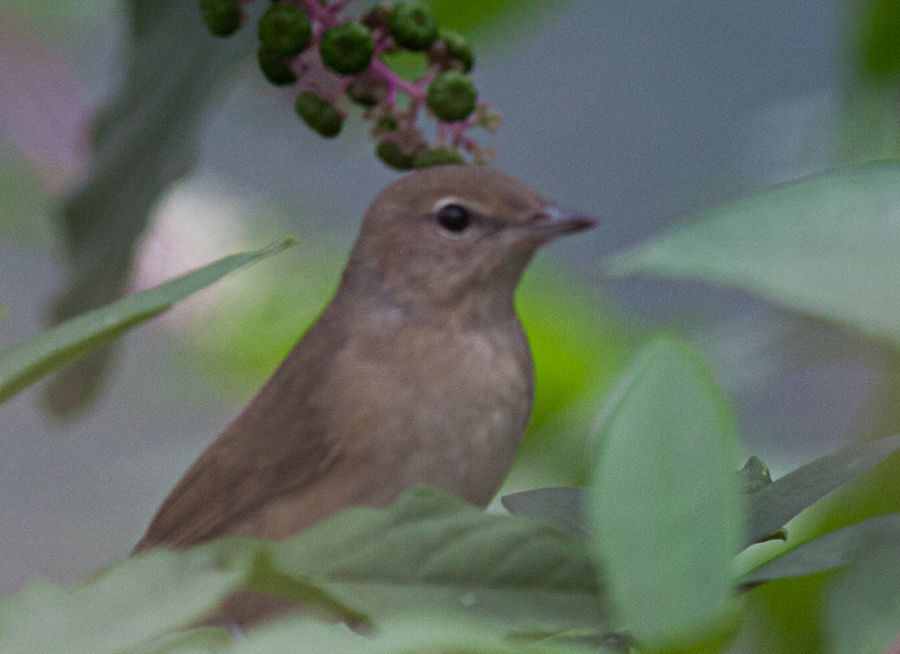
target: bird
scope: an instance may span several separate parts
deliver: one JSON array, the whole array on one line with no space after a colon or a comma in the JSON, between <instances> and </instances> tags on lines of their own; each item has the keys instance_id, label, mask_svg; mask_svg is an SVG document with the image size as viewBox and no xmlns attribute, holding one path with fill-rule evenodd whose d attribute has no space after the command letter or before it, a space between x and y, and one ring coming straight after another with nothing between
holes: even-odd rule
<instances>
[{"instance_id":1,"label":"bird","mask_svg":"<svg viewBox=\"0 0 900 654\"><path fill-rule=\"evenodd\" d=\"M486 507L500 487L530 419L535 389L534 368L528 341L514 306L514 293L537 248L558 237L595 227L594 218L552 205L528 185L500 171L473 165L443 165L414 171L388 185L369 206L336 291L328 305L238 417L207 447L166 497L133 553L157 547L184 548L223 536L283 540L345 509L358 506L386 507L411 487L422 484L439 487L478 507ZM225 619L245 626L275 612L264 599L245 593L226 602Z\"/></svg>"}]
</instances>

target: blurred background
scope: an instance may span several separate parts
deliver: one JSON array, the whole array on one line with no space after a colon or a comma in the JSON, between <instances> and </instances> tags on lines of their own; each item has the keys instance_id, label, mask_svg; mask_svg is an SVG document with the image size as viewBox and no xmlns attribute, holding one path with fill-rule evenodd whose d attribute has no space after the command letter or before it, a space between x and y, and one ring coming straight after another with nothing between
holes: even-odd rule
<instances>
[{"instance_id":1,"label":"blurred background","mask_svg":"<svg viewBox=\"0 0 900 654\"><path fill-rule=\"evenodd\" d=\"M657 233L675 220L768 185L843 163L882 155L897 142L878 126L897 110L852 77L854 24L866 3L692 0L492 2L467 17L473 2L445 3L442 11L475 43L478 91L505 117L498 133L482 139L500 151L493 165L529 183L554 202L597 215L599 229L555 244L540 254L522 286L518 305L536 353L539 397L531 429L507 490L585 481L583 442L611 381L647 336L662 331L679 334L702 348L738 411L746 452L762 457L777 476L864 434L886 435L896 425L895 414L878 408L896 368L893 356L825 324L788 313L738 291L638 279L605 281L601 259ZM0 407L0 597L38 576L67 582L129 552L173 483L267 377L332 293L363 212L376 193L398 175L376 161L362 121L351 117L339 139L327 142L305 128L292 111L292 94L267 85L239 47L202 34L195 46L208 53L232 46L234 64L166 100L171 105L190 95L196 119L186 122L176 146L132 140L132 159L152 159L159 148L194 148L198 156L179 181L149 199L150 225L140 238L128 289L145 288L229 253L260 247L288 233L298 234L301 245L223 281L123 339L100 395L88 408L61 416L47 413L39 386ZM64 201L90 174L90 125L95 113L121 93L129 62L129 21L148 27L122 3L109 0L0 0L0 348L45 329L54 299L71 283L60 216ZM144 69L144 83L127 90L139 105L169 74L163 65ZM179 51L179 25L155 25L155 43ZM199 20L192 2L184 0L186 20ZM129 214L131 196L111 211Z\"/></svg>"}]
</instances>

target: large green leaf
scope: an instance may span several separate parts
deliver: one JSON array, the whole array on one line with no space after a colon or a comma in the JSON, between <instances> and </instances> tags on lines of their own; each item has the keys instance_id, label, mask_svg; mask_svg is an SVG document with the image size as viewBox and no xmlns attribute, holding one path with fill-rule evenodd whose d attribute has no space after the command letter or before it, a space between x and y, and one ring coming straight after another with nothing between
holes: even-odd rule
<instances>
[{"instance_id":1,"label":"large green leaf","mask_svg":"<svg viewBox=\"0 0 900 654\"><path fill-rule=\"evenodd\" d=\"M900 449L900 434L887 438L851 446L811 462L767 485L749 496L749 541L753 543L763 539L776 531L801 512L829 493L850 481Z\"/></svg>"},{"instance_id":2,"label":"large green leaf","mask_svg":"<svg viewBox=\"0 0 900 654\"><path fill-rule=\"evenodd\" d=\"M836 654L848 654L888 652L897 651L891 646L900 636L900 559L898 555L898 543L896 538L891 540L875 540L864 544L852 566L833 582L829 589L825 619L831 642L831 653Z\"/></svg>"},{"instance_id":3,"label":"large green leaf","mask_svg":"<svg viewBox=\"0 0 900 654\"><path fill-rule=\"evenodd\" d=\"M226 566L210 549L178 553L155 551L117 564L82 584L67 588L40 581L0 603L0 652L12 654L100 654L127 651L141 643L176 629L185 627L202 616L239 585L249 572L250 559L234 557Z\"/></svg>"},{"instance_id":4,"label":"large green leaf","mask_svg":"<svg viewBox=\"0 0 900 654\"><path fill-rule=\"evenodd\" d=\"M900 215L900 163L877 163L805 178L716 209L634 249L610 258L609 271L615 275L643 274L680 279L700 280L743 288L798 310L830 319L874 337L900 342Z\"/></svg>"},{"instance_id":5,"label":"large green leaf","mask_svg":"<svg viewBox=\"0 0 900 654\"><path fill-rule=\"evenodd\" d=\"M235 654L294 654L298 652L298 643L302 643L302 654L410 654L414 653L453 654L583 654L605 652L594 647L582 647L545 642L526 643L510 641L496 623L483 620L448 619L445 615L420 610L415 612L389 618L381 622L377 632L367 637L356 634L340 626L326 625L306 621L281 624L249 635L246 641L235 649Z\"/></svg>"},{"instance_id":6,"label":"large green leaf","mask_svg":"<svg viewBox=\"0 0 900 654\"><path fill-rule=\"evenodd\" d=\"M742 580L745 585L752 586L775 580L805 576L847 566L859 556L862 547L873 540L887 539L895 543L900 543L900 514L892 514L862 521L828 533L805 543L767 562L745 575Z\"/></svg>"},{"instance_id":7,"label":"large green leaf","mask_svg":"<svg viewBox=\"0 0 900 654\"><path fill-rule=\"evenodd\" d=\"M626 371L603 410L598 433L598 458L589 506L597 560L601 562L613 605L621 621L616 627L632 633L642 651L666 651L671 647L705 642L728 631L734 610L731 561L743 542L742 501L734 468L737 458L735 429L729 406L695 350L674 341L661 339L648 346Z\"/></svg>"},{"instance_id":8,"label":"large green leaf","mask_svg":"<svg viewBox=\"0 0 900 654\"><path fill-rule=\"evenodd\" d=\"M293 243L293 239L286 239L260 250L227 256L205 267L151 289L140 292L112 304L77 317L39 335L0 351L0 401L7 399L50 372L79 358L121 335L130 329L166 311L176 303L214 282L231 271L281 251Z\"/></svg>"},{"instance_id":9,"label":"large green leaf","mask_svg":"<svg viewBox=\"0 0 900 654\"><path fill-rule=\"evenodd\" d=\"M509 625L547 624L556 628L599 627L604 621L595 575L585 542L548 523L531 519L487 514L438 489L417 486L385 510L362 508L349 510L273 547L275 566L289 574L310 579L333 595L376 618L421 609L440 612L448 619L488 615Z\"/></svg>"},{"instance_id":10,"label":"large green leaf","mask_svg":"<svg viewBox=\"0 0 900 654\"><path fill-rule=\"evenodd\" d=\"M199 155L199 129L206 107L224 80L252 50L255 31L246 28L230 39L214 39L205 28L196 2L181 0L130 0L127 4L132 39L128 54L128 67L125 82L114 101L100 113L93 127L92 144L93 164L86 183L68 200L63 211L64 234L71 265L71 282L55 303L53 317L59 323L83 312L110 303L120 296L130 271L136 241L146 227L149 214L171 183L191 171ZM69 413L95 394L109 360L110 349L105 348L64 372L48 390L48 407L59 413Z\"/></svg>"}]
</instances>

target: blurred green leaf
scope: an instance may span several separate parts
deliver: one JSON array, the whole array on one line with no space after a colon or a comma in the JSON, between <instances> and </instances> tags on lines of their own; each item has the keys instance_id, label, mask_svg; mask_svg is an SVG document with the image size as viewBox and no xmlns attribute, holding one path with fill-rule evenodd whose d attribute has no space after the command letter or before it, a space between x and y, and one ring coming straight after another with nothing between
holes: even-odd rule
<instances>
[{"instance_id":1,"label":"blurred green leaf","mask_svg":"<svg viewBox=\"0 0 900 654\"><path fill-rule=\"evenodd\" d=\"M274 654L298 652L297 644L302 643L303 654L330 654L343 653L364 654L522 654L586 654L601 651L594 647L583 647L545 642L527 643L509 641L504 631L489 621L468 619L450 619L439 613L427 612L421 608L416 611L389 617L379 623L378 632L370 637L361 636L338 626L299 621L280 624L249 634L246 641L234 650L236 654Z\"/></svg>"},{"instance_id":2,"label":"blurred green leaf","mask_svg":"<svg viewBox=\"0 0 900 654\"><path fill-rule=\"evenodd\" d=\"M889 540L875 539L868 542L861 548L851 568L831 583L828 593L825 623L828 629L833 654L857 654L861 652L893 652L892 644L900 638L900 557L898 553L898 539Z\"/></svg>"},{"instance_id":3,"label":"blurred green leaf","mask_svg":"<svg viewBox=\"0 0 900 654\"><path fill-rule=\"evenodd\" d=\"M859 3L859 12L862 25L861 30L860 67L862 73L879 82L900 82L900 2L896 0L869 0Z\"/></svg>"},{"instance_id":4,"label":"blurred green leaf","mask_svg":"<svg viewBox=\"0 0 900 654\"><path fill-rule=\"evenodd\" d=\"M379 620L387 615L428 608L450 619L488 616L503 623L556 625L560 628L595 627L603 623L603 611L593 567L584 541L542 521L487 514L438 489L417 486L386 509L360 508L345 511L294 537L273 546L274 564L285 573L310 579L332 594Z\"/></svg>"},{"instance_id":5,"label":"blurred green leaf","mask_svg":"<svg viewBox=\"0 0 900 654\"><path fill-rule=\"evenodd\" d=\"M151 289L140 292L110 305L72 319L57 327L0 351L0 401L7 399L50 372L92 351L100 345L116 338L132 328L166 311L176 303L214 282L229 272L281 251L293 243L293 239L286 239L260 250L227 256L205 267Z\"/></svg>"},{"instance_id":6,"label":"blurred green leaf","mask_svg":"<svg viewBox=\"0 0 900 654\"><path fill-rule=\"evenodd\" d=\"M127 651L148 640L188 625L201 617L239 585L248 572L249 559L235 559L225 567L209 549L177 553L158 550L116 564L78 585L66 588L46 582L33 583L16 595L0 602L0 651L18 654L101 654Z\"/></svg>"},{"instance_id":7,"label":"blurred green leaf","mask_svg":"<svg viewBox=\"0 0 900 654\"><path fill-rule=\"evenodd\" d=\"M900 435L850 446L807 464L769 484L749 496L749 542L756 542L770 535L804 510L831 492L840 487L900 449Z\"/></svg>"},{"instance_id":8,"label":"blurred green leaf","mask_svg":"<svg viewBox=\"0 0 900 654\"><path fill-rule=\"evenodd\" d=\"M804 576L835 569L848 565L857 557L865 544L880 539L887 539L896 544L900 542L900 514L893 514L863 521L828 533L803 544L777 557L745 575L741 581L746 585L751 586L775 580Z\"/></svg>"},{"instance_id":9,"label":"blurred green leaf","mask_svg":"<svg viewBox=\"0 0 900 654\"><path fill-rule=\"evenodd\" d=\"M643 651L664 651L673 647L707 647L709 640L721 640L733 626L734 607L731 561L743 541L742 502L734 469L737 458L735 427L729 406L696 350L671 340L659 339L644 350L623 375L603 409L598 430L598 459L589 507L597 561L601 561L616 615Z\"/></svg>"},{"instance_id":10,"label":"blurred green leaf","mask_svg":"<svg viewBox=\"0 0 900 654\"><path fill-rule=\"evenodd\" d=\"M608 268L613 275L647 274L652 276L703 281L742 288L797 310L827 318L876 338L900 342L900 245L900 164L879 163L813 176L766 191L712 211L634 249L612 257Z\"/></svg>"},{"instance_id":11,"label":"blurred green leaf","mask_svg":"<svg viewBox=\"0 0 900 654\"><path fill-rule=\"evenodd\" d=\"M587 519L583 512L588 489L580 488L559 487L557 488L545 488L509 494L502 497L501 502L510 513L517 515L540 518L567 530L577 536L586 538L588 534L587 527Z\"/></svg>"},{"instance_id":12,"label":"blurred green leaf","mask_svg":"<svg viewBox=\"0 0 900 654\"><path fill-rule=\"evenodd\" d=\"M531 24L550 13L558 11L570 5L566 2L544 2L540 0L428 0L439 26L444 29L457 31L467 36L473 35L479 40L487 42L489 38L495 40L510 32Z\"/></svg>"},{"instance_id":13,"label":"blurred green leaf","mask_svg":"<svg viewBox=\"0 0 900 654\"><path fill-rule=\"evenodd\" d=\"M146 227L149 214L171 183L191 171L199 155L199 129L204 111L225 78L235 70L239 62L252 51L255 31L247 28L228 40L217 40L204 28L197 3L180 0L130 0L127 4L132 38L128 55L128 69L124 85L114 101L96 118L92 134L93 165L86 183L68 200L63 211L63 228L72 271L70 284L55 302L52 315L57 323L115 300L121 294L130 271L136 241ZM47 405L53 412L65 415L75 410L95 394L103 378L110 352L106 347L88 359L67 370L48 388Z\"/></svg>"}]
</instances>

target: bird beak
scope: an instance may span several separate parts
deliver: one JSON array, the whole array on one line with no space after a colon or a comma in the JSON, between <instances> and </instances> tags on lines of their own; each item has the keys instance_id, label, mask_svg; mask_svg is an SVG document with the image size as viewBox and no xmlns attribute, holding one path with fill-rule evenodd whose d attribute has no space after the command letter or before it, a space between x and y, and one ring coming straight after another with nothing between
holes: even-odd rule
<instances>
[{"instance_id":1,"label":"bird beak","mask_svg":"<svg viewBox=\"0 0 900 654\"><path fill-rule=\"evenodd\" d=\"M560 236L594 228L598 222L592 217L548 204L542 211L536 214L528 224L529 233L545 242Z\"/></svg>"}]
</instances>

